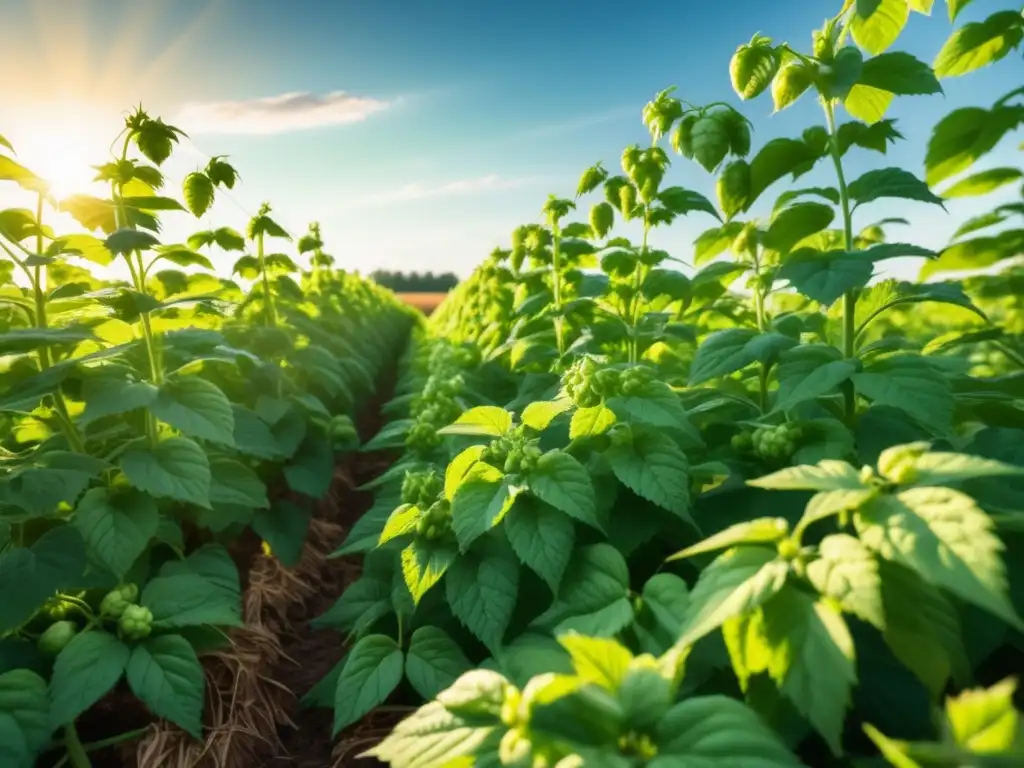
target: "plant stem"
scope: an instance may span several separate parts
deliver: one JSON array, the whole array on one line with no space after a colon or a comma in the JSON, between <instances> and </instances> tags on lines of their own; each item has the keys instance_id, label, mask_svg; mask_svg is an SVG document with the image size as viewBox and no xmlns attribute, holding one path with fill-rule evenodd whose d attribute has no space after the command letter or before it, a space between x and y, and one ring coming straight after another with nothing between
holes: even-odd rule
<instances>
[{"instance_id":1,"label":"plant stem","mask_svg":"<svg viewBox=\"0 0 1024 768\"><path fill-rule=\"evenodd\" d=\"M641 293L648 269L643 261L648 249L650 227L649 206L644 207L644 224L641 247L641 257L637 264L634 275L633 295L631 299L630 316L631 337L629 341L629 360L630 364L637 364L639 357L639 347L638 330L640 319L640 311L642 307L642 298Z\"/></svg>"},{"instance_id":2,"label":"plant stem","mask_svg":"<svg viewBox=\"0 0 1024 768\"><path fill-rule=\"evenodd\" d=\"M257 234L257 257L261 275L264 298L264 315L266 327L276 327L276 314L272 296L270 290L269 280L265 264L264 239L264 235L262 231Z\"/></svg>"},{"instance_id":3,"label":"plant stem","mask_svg":"<svg viewBox=\"0 0 1024 768\"><path fill-rule=\"evenodd\" d=\"M72 420L61 390L59 384L52 395L55 409L58 414L66 437L72 449L79 453L85 453L84 444ZM48 328L48 320L42 270L42 266L35 266L31 277L34 297L36 327L42 331ZM41 257L43 252L42 220L44 195L40 192L37 197L36 216L37 231L36 238L36 253ZM49 347L44 344L38 349L38 359L41 371L49 369L52 365Z\"/></svg>"},{"instance_id":4,"label":"plant stem","mask_svg":"<svg viewBox=\"0 0 1024 768\"><path fill-rule=\"evenodd\" d=\"M136 739L144 735L149 727L144 727L112 736L104 739L82 745L82 749L86 752L95 751L117 745L124 742ZM69 754L65 754L52 768L61 768L69 759Z\"/></svg>"},{"instance_id":5,"label":"plant stem","mask_svg":"<svg viewBox=\"0 0 1024 768\"><path fill-rule=\"evenodd\" d=\"M844 249L848 252L854 251L852 220L849 195L845 178L836 128L833 103L829 100L822 100L828 127L830 151L837 177L844 228ZM843 323L842 344L842 351L845 358L852 359L855 355L856 325L856 293L852 290L847 290L842 297L842 319ZM852 381L847 380L843 386L847 422L852 424L856 415L856 393Z\"/></svg>"},{"instance_id":6,"label":"plant stem","mask_svg":"<svg viewBox=\"0 0 1024 768\"><path fill-rule=\"evenodd\" d=\"M64 730L65 738L64 743L68 758L73 768L92 768L92 764L82 743L80 740L73 722L66 724Z\"/></svg>"},{"instance_id":7,"label":"plant stem","mask_svg":"<svg viewBox=\"0 0 1024 768\"><path fill-rule=\"evenodd\" d=\"M153 331L148 311L140 312L140 318L150 371L151 383L158 387L163 383L162 369L157 348L157 341ZM124 255L137 292L147 296L146 284L146 270L140 250L133 253ZM127 210L123 201L123 184L119 181L112 184L116 196L115 221L118 227L136 228L128 221ZM151 443L156 444L158 436L157 418L146 410L146 431ZM127 160L130 143L134 133L129 131L123 141L121 155L122 163ZM137 263L137 267L132 261L133 255Z\"/></svg>"},{"instance_id":8,"label":"plant stem","mask_svg":"<svg viewBox=\"0 0 1024 768\"><path fill-rule=\"evenodd\" d=\"M553 302L555 307L554 326L559 357L559 366L564 353L564 319L561 312L561 229L558 221L552 221L552 282Z\"/></svg>"}]
</instances>

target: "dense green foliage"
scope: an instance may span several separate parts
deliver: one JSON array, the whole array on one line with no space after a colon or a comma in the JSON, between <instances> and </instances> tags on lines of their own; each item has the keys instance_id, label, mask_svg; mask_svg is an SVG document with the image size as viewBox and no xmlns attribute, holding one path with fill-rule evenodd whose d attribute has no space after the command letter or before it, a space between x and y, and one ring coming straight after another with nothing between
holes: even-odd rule
<instances>
[{"instance_id":1,"label":"dense green foliage","mask_svg":"<svg viewBox=\"0 0 1024 768\"><path fill-rule=\"evenodd\" d=\"M935 126L927 142L924 177L897 166L848 175L857 153L880 152L903 137L885 114L894 97L942 93L940 77L954 77L1019 53L1024 16L1010 9L956 29L931 66L890 48L911 15L932 10L923 0L848 1L802 52L759 35L738 48L729 68L735 91L744 100L769 92L777 110L816 95L825 120L794 138L775 138L754 151L750 121L728 104L692 105L663 90L641 112L652 142L623 151L618 174L599 163L584 173L572 199L549 197L540 224L524 225L448 298L413 341L388 423L366 448L400 448L402 459L372 484L378 500L337 554L364 554L364 574L318 622L351 634L347 656L307 701L334 707L335 732L355 722L406 684L427 703L370 752L398 768L457 765L560 766L896 766L1022 765L1024 742L1009 674L1024 669L1024 338L1021 267L998 268L1020 253L1024 196L965 224L941 253L887 236L903 220L862 221L861 206L891 198L929 207L1021 182L1020 166L976 171L975 164L1024 122L1021 88L991 106L957 109ZM683 260L657 248L658 231L684 215L711 222ZM696 191L666 184L671 150L715 175L716 204ZM920 281L873 280L875 265L902 256L923 260ZM833 171L833 186L786 186L820 163ZM992 266L992 274L961 281L923 281L946 271ZM616 219L643 227L639 244L613 234ZM755 218L747 213L772 190L771 214ZM672 269L672 261L693 262L692 275ZM590 199L586 222L571 218ZM948 2L950 19L966 4Z\"/></svg>"},{"instance_id":2,"label":"dense green foliage","mask_svg":"<svg viewBox=\"0 0 1024 768\"><path fill-rule=\"evenodd\" d=\"M332 270L315 224L296 243L299 253L309 253L313 271L302 273L290 257L269 247L292 240L263 205L244 235L224 226L194 233L185 244L161 244L159 216L176 211L203 217L219 188L233 188L237 175L223 157L184 178L183 205L163 192L162 166L183 133L140 110L128 117L115 157L96 169L110 196L53 200L45 181L17 162L11 145L0 137L0 181L20 185L31 208L0 210L0 596L0 766L30 768L40 754L60 747L75 768L90 765L74 722L125 678L131 691L151 712L198 738L202 737L205 675L196 654L226 646L226 629L243 623L239 572L227 547L250 527L263 539L265 552L289 566L299 559L314 500L325 496L332 479L335 453L359 447L352 416L375 390L378 372L400 352L414 317L391 294L359 276ZM89 233L56 234L45 218L54 209L70 213ZM234 274L254 283L250 290L213 275L214 263L235 253ZM87 266L122 262L131 281L99 281Z\"/></svg>"},{"instance_id":3,"label":"dense green foliage","mask_svg":"<svg viewBox=\"0 0 1024 768\"><path fill-rule=\"evenodd\" d=\"M421 273L417 271L407 272L380 270L375 270L368 276L380 285L396 292L430 293L435 292L440 293L450 291L458 282L458 278L454 273L448 272L436 274L431 271Z\"/></svg>"}]
</instances>

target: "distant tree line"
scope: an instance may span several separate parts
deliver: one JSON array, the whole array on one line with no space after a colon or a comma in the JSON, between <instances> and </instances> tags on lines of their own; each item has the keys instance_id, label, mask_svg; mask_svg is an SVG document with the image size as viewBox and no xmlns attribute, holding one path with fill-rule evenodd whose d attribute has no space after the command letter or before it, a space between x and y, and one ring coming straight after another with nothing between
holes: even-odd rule
<instances>
[{"instance_id":1,"label":"distant tree line","mask_svg":"<svg viewBox=\"0 0 1024 768\"><path fill-rule=\"evenodd\" d=\"M437 274L430 271L422 273L417 271L407 272L383 270L375 270L369 275L375 282L398 293L424 293L447 292L457 285L459 279L454 273L448 272Z\"/></svg>"}]
</instances>

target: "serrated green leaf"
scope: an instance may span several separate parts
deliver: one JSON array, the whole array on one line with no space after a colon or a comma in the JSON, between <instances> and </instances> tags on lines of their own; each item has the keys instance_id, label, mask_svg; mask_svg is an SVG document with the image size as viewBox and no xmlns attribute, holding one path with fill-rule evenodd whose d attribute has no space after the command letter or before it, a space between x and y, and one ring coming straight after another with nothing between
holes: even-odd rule
<instances>
[{"instance_id":1,"label":"serrated green leaf","mask_svg":"<svg viewBox=\"0 0 1024 768\"><path fill-rule=\"evenodd\" d=\"M269 507L257 508L252 517L251 525L253 530L270 548L272 554L279 562L287 567L295 567L300 560L307 537L312 516L309 509L298 505L287 499L277 499Z\"/></svg>"},{"instance_id":2,"label":"serrated green leaf","mask_svg":"<svg viewBox=\"0 0 1024 768\"><path fill-rule=\"evenodd\" d=\"M596 544L578 548L573 552L553 604L540 616L535 619L534 626L552 628L556 633L572 631L598 636L612 636L632 621L632 609L629 599L629 572L623 556L609 544Z\"/></svg>"},{"instance_id":3,"label":"serrated green leaf","mask_svg":"<svg viewBox=\"0 0 1024 768\"><path fill-rule=\"evenodd\" d=\"M113 635L100 630L92 630L77 634L60 653L55 661L49 689L50 703L50 726L54 729L72 722L81 714L91 707L116 685L127 665L132 650Z\"/></svg>"},{"instance_id":4,"label":"serrated green leaf","mask_svg":"<svg viewBox=\"0 0 1024 768\"><path fill-rule=\"evenodd\" d=\"M185 437L170 437L151 447L137 446L128 449L121 457L120 466L127 480L135 487L158 498L167 498L209 508L209 496L211 477L208 457L199 445Z\"/></svg>"},{"instance_id":5,"label":"serrated green leaf","mask_svg":"<svg viewBox=\"0 0 1024 768\"><path fill-rule=\"evenodd\" d=\"M937 55L934 64L935 73L940 77L955 77L974 71L1002 59L1019 46L1024 36L1024 21L1019 11L1007 10L994 13L981 22L971 22L954 31Z\"/></svg>"},{"instance_id":6,"label":"serrated green leaf","mask_svg":"<svg viewBox=\"0 0 1024 768\"><path fill-rule=\"evenodd\" d=\"M689 464L686 456L669 436L653 429L643 429L633 428L631 441L624 444L613 444L604 454L615 476L636 494L653 502L685 519L689 519L690 500L689 485Z\"/></svg>"},{"instance_id":7,"label":"serrated green leaf","mask_svg":"<svg viewBox=\"0 0 1024 768\"><path fill-rule=\"evenodd\" d=\"M13 768L31 768L36 764L38 753L47 746L53 729L49 723L49 705L46 682L36 673L27 669L15 668L0 674L0 762Z\"/></svg>"},{"instance_id":8,"label":"serrated green leaf","mask_svg":"<svg viewBox=\"0 0 1024 768\"><path fill-rule=\"evenodd\" d=\"M794 587L788 587L771 598L763 607L765 641L773 650L773 657L768 666L769 673L783 694L826 740L835 755L842 754L841 738L846 709L851 705L851 689L857 683L854 645L847 626L840 613L826 600L817 599Z\"/></svg>"},{"instance_id":9,"label":"serrated green leaf","mask_svg":"<svg viewBox=\"0 0 1024 768\"><path fill-rule=\"evenodd\" d=\"M704 570L692 592L684 624L684 632L678 643L680 647L686 647L718 628L728 619L751 610L761 605L784 586L788 572L788 565L776 556L775 550L756 546L742 546L731 549L720 555Z\"/></svg>"},{"instance_id":10,"label":"serrated green leaf","mask_svg":"<svg viewBox=\"0 0 1024 768\"><path fill-rule=\"evenodd\" d=\"M470 663L456 642L447 634L439 628L431 626L424 626L416 630L412 635L405 660L405 674L412 686L423 699L429 700L450 686L463 674L471 668Z\"/></svg>"},{"instance_id":11,"label":"serrated green leaf","mask_svg":"<svg viewBox=\"0 0 1024 768\"><path fill-rule=\"evenodd\" d=\"M177 635L166 635L145 639L133 648L126 667L126 678L133 693L152 713L177 725L198 740L202 737L202 717L204 705L205 680L203 669L192 646L184 637Z\"/></svg>"},{"instance_id":12,"label":"serrated green leaf","mask_svg":"<svg viewBox=\"0 0 1024 768\"><path fill-rule=\"evenodd\" d=\"M734 524L698 543L671 555L667 560L672 561L745 544L774 544L785 538L789 531L789 525L785 518L761 518Z\"/></svg>"},{"instance_id":13,"label":"serrated green leaf","mask_svg":"<svg viewBox=\"0 0 1024 768\"><path fill-rule=\"evenodd\" d=\"M239 626L241 622L241 603L239 595L230 593L226 590L211 588L211 581L196 573L185 572L159 576L149 581L143 589L139 603L152 612L154 629L173 629L207 624L225 627Z\"/></svg>"},{"instance_id":14,"label":"serrated green leaf","mask_svg":"<svg viewBox=\"0 0 1024 768\"><path fill-rule=\"evenodd\" d=\"M459 550L455 542L442 540L433 541L422 539L417 539L402 550L401 558L403 579L416 605L431 587L438 583L451 566L459 557Z\"/></svg>"},{"instance_id":15,"label":"serrated green leaf","mask_svg":"<svg viewBox=\"0 0 1024 768\"><path fill-rule=\"evenodd\" d=\"M776 333L761 333L755 330L743 328L729 328L712 333L706 337L698 349L690 368L689 383L692 386L714 378L738 371L755 362L767 362L780 352L796 344L792 338Z\"/></svg>"},{"instance_id":16,"label":"serrated green leaf","mask_svg":"<svg viewBox=\"0 0 1024 768\"><path fill-rule=\"evenodd\" d=\"M492 535L479 540L470 552L463 555L449 568L446 580L446 595L452 611L461 622L492 651L500 646L514 610L519 591L519 562L505 538Z\"/></svg>"},{"instance_id":17,"label":"serrated green leaf","mask_svg":"<svg viewBox=\"0 0 1024 768\"><path fill-rule=\"evenodd\" d=\"M176 378L162 385L156 397L147 407L154 416L179 430L187 436L227 445L233 444L234 414L231 403L221 389L214 384L196 376Z\"/></svg>"},{"instance_id":18,"label":"serrated green leaf","mask_svg":"<svg viewBox=\"0 0 1024 768\"><path fill-rule=\"evenodd\" d=\"M123 578L148 545L152 537L156 534L159 521L159 513L153 498L134 489L118 492L105 488L94 488L85 493L77 505L73 522L85 541L91 554L117 577Z\"/></svg>"},{"instance_id":19,"label":"serrated green leaf","mask_svg":"<svg viewBox=\"0 0 1024 768\"><path fill-rule=\"evenodd\" d=\"M609 408L603 405L586 408L579 408L574 411L570 423L570 439L574 440L602 434L612 427L617 421L616 414Z\"/></svg>"},{"instance_id":20,"label":"serrated green leaf","mask_svg":"<svg viewBox=\"0 0 1024 768\"><path fill-rule=\"evenodd\" d=\"M1002 167L985 170L962 179L945 190L942 195L945 199L983 195L1024 178L1024 172L1020 168Z\"/></svg>"},{"instance_id":21,"label":"serrated green leaf","mask_svg":"<svg viewBox=\"0 0 1024 768\"><path fill-rule=\"evenodd\" d=\"M855 11L850 24L851 33L857 44L874 55L880 54L892 45L899 36L909 18L909 6L907 0L856 0Z\"/></svg>"},{"instance_id":22,"label":"serrated green leaf","mask_svg":"<svg viewBox=\"0 0 1024 768\"><path fill-rule=\"evenodd\" d=\"M505 409L494 406L478 406L464 412L450 425L438 430L439 434L466 435L478 435L496 437L506 434L512 429L513 421L513 414Z\"/></svg>"},{"instance_id":23,"label":"serrated green leaf","mask_svg":"<svg viewBox=\"0 0 1024 768\"><path fill-rule=\"evenodd\" d=\"M571 518L551 505L529 495L518 496L505 518L504 529L510 544L521 562L540 576L556 595L566 567L572 554L575 538L575 531Z\"/></svg>"},{"instance_id":24,"label":"serrated green leaf","mask_svg":"<svg viewBox=\"0 0 1024 768\"><path fill-rule=\"evenodd\" d=\"M884 168L866 172L851 183L848 188L849 195L858 206L878 199L895 198L918 201L942 205L943 200L931 192L927 185L913 174L900 168Z\"/></svg>"},{"instance_id":25,"label":"serrated green leaf","mask_svg":"<svg viewBox=\"0 0 1024 768\"><path fill-rule=\"evenodd\" d=\"M402 649L391 638L381 635L368 635L357 642L350 652L344 668L338 680L334 703L335 708L333 730L334 735L347 726L357 721L376 706L384 702L402 680L404 669Z\"/></svg>"},{"instance_id":26,"label":"serrated green leaf","mask_svg":"<svg viewBox=\"0 0 1024 768\"><path fill-rule=\"evenodd\" d=\"M451 503L452 525L461 550L465 553L475 540L501 523L518 495L518 489L502 476L500 471L488 465L479 463L469 471L453 496Z\"/></svg>"},{"instance_id":27,"label":"serrated green leaf","mask_svg":"<svg viewBox=\"0 0 1024 768\"><path fill-rule=\"evenodd\" d=\"M942 92L942 88L931 68L913 56L903 52L887 52L867 60L864 64L858 84L900 95L928 95Z\"/></svg>"},{"instance_id":28,"label":"serrated green leaf","mask_svg":"<svg viewBox=\"0 0 1024 768\"><path fill-rule=\"evenodd\" d=\"M561 450L555 450L546 453L538 459L536 467L527 478L529 490L538 498L575 519L600 530L601 524L597 516L595 493L589 474L576 458Z\"/></svg>"},{"instance_id":29,"label":"serrated green leaf","mask_svg":"<svg viewBox=\"0 0 1024 768\"><path fill-rule=\"evenodd\" d=\"M899 355L874 361L852 377L857 391L877 405L888 406L904 411L922 423L940 430L948 429L952 419L954 403L948 380L943 376L923 358L911 355Z\"/></svg>"},{"instance_id":30,"label":"serrated green leaf","mask_svg":"<svg viewBox=\"0 0 1024 768\"><path fill-rule=\"evenodd\" d=\"M659 755L648 763L650 768L669 768L680 765L713 765L724 760L732 761L737 765L752 766L756 765L760 768L800 768L801 763L756 713L741 702L723 695L711 695L692 698L674 705L658 723L655 739Z\"/></svg>"},{"instance_id":31,"label":"serrated green leaf","mask_svg":"<svg viewBox=\"0 0 1024 768\"><path fill-rule=\"evenodd\" d=\"M854 537L841 533L827 536L818 547L818 558L807 565L807 577L816 590L822 595L835 600L844 612L850 613L884 631L886 623L878 564L872 552Z\"/></svg>"},{"instance_id":32,"label":"serrated green leaf","mask_svg":"<svg viewBox=\"0 0 1024 768\"><path fill-rule=\"evenodd\" d=\"M929 582L987 610L1015 627L1024 628L1024 623L1016 614L1008 596L1005 569L1001 557L1003 546L993 529L991 518L981 510L969 496L950 488L934 487L919 487L905 490L894 496L881 496L859 509L854 519L861 541L883 557L913 569Z\"/></svg>"}]
</instances>

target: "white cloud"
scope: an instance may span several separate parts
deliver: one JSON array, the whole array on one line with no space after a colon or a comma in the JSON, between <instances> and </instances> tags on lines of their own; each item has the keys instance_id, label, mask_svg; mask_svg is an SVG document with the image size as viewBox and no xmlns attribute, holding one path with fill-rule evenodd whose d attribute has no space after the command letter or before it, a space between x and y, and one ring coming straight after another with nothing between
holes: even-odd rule
<instances>
[{"instance_id":1,"label":"white cloud","mask_svg":"<svg viewBox=\"0 0 1024 768\"><path fill-rule=\"evenodd\" d=\"M320 95L308 92L294 92L249 100L210 102L192 102L184 104L173 122L189 133L201 134L267 135L363 121L370 115L388 108L392 103L378 99L356 96L340 90Z\"/></svg>"},{"instance_id":2,"label":"white cloud","mask_svg":"<svg viewBox=\"0 0 1024 768\"><path fill-rule=\"evenodd\" d=\"M520 187L533 181L529 178L503 178L495 173L480 177L463 179L431 184L419 182L410 183L386 192L368 195L361 198L360 203L373 204L419 200L430 198L445 197Z\"/></svg>"}]
</instances>

